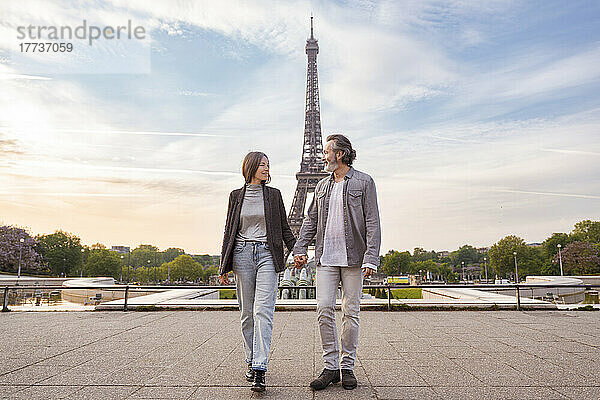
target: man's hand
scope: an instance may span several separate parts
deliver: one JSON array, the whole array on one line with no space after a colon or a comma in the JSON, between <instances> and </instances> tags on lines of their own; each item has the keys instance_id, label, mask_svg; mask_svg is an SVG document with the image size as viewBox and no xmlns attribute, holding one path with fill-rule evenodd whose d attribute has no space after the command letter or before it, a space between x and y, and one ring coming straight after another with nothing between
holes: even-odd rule
<instances>
[{"instance_id":1,"label":"man's hand","mask_svg":"<svg viewBox=\"0 0 600 400\"><path fill-rule=\"evenodd\" d=\"M375 270L371 268L367 267L363 267L362 269L364 279L365 278L369 277L375 273Z\"/></svg>"},{"instance_id":2,"label":"man's hand","mask_svg":"<svg viewBox=\"0 0 600 400\"><path fill-rule=\"evenodd\" d=\"M219 280L222 285L229 285L230 281L229 283L228 273L223 273L225 274L219 275Z\"/></svg>"},{"instance_id":3,"label":"man's hand","mask_svg":"<svg viewBox=\"0 0 600 400\"><path fill-rule=\"evenodd\" d=\"M308 261L308 259L306 255L296 255L294 258L294 264L295 268L301 269L305 263L306 264Z\"/></svg>"}]
</instances>

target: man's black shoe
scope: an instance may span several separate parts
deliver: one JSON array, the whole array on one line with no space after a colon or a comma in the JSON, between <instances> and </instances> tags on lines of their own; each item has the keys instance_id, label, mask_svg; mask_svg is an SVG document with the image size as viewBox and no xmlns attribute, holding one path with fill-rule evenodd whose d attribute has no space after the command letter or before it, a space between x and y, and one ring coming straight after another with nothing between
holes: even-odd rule
<instances>
[{"instance_id":1,"label":"man's black shoe","mask_svg":"<svg viewBox=\"0 0 600 400\"><path fill-rule=\"evenodd\" d=\"M251 364L248 364L248 369L245 374L246 380L249 382L253 382L254 380L255 372L252 368Z\"/></svg>"},{"instance_id":2,"label":"man's black shoe","mask_svg":"<svg viewBox=\"0 0 600 400\"><path fill-rule=\"evenodd\" d=\"M340 370L334 370L324 369L318 378L314 380L310 383L310 387L314 390L321 390L327 387L331 383L336 383L340 381Z\"/></svg>"},{"instance_id":3,"label":"man's black shoe","mask_svg":"<svg viewBox=\"0 0 600 400\"><path fill-rule=\"evenodd\" d=\"M255 372L253 387L252 385L251 389L252 391L257 392L263 392L266 390L265 375L265 371L257 370Z\"/></svg>"},{"instance_id":4,"label":"man's black shoe","mask_svg":"<svg viewBox=\"0 0 600 400\"><path fill-rule=\"evenodd\" d=\"M341 370L342 380L342 385L344 389L355 389L357 386L357 380L353 372L353 370L347 369L343 369Z\"/></svg>"}]
</instances>

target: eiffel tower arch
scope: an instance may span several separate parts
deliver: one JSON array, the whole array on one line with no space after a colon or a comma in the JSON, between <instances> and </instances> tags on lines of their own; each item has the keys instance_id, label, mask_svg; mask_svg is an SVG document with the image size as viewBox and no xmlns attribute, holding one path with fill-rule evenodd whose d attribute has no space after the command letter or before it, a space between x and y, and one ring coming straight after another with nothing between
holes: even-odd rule
<instances>
[{"instance_id":1,"label":"eiffel tower arch","mask_svg":"<svg viewBox=\"0 0 600 400\"><path fill-rule=\"evenodd\" d=\"M307 40L305 49L308 61L304 129L304 140L300 170L296 175L297 185L288 218L289 225L295 235L298 235L304 218L304 211L308 194L313 193L318 181L329 175L324 169L324 164L322 160L323 148L321 129L319 94L317 66L317 55L319 51L318 43L313 34L313 18L311 15L311 27L310 36Z\"/></svg>"}]
</instances>

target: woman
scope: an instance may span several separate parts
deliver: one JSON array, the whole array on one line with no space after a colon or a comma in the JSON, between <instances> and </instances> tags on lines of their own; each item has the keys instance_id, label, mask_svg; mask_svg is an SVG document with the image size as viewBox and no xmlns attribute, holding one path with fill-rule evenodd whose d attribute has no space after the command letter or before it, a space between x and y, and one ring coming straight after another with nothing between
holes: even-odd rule
<instances>
[{"instance_id":1,"label":"woman","mask_svg":"<svg viewBox=\"0 0 600 400\"><path fill-rule=\"evenodd\" d=\"M273 320L278 282L278 273L285 269L283 241L290 252L296 241L288 223L280 190L265 185L270 182L269 161L263 152L250 152L244 159L242 168L245 184L242 188L232 191L230 195L221 256L220 278L221 284L229 284L228 271L234 271L236 278L237 294L241 315L241 326L247 366L246 379L253 383L252 390L260 393L266 389L265 376L271 341Z\"/></svg>"}]
</instances>

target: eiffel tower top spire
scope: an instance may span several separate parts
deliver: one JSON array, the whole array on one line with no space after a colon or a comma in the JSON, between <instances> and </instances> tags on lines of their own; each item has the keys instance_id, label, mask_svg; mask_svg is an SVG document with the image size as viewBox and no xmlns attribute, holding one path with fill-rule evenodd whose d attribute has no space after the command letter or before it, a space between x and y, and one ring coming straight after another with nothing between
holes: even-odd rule
<instances>
[{"instance_id":1,"label":"eiffel tower top spire","mask_svg":"<svg viewBox=\"0 0 600 400\"><path fill-rule=\"evenodd\" d=\"M321 159L323 150L321 130L319 91L317 65L317 55L319 51L318 41L314 37L313 18L311 15L311 36L307 40L305 49L307 56L307 77L304 134L304 142L300 173L308 172L317 173L323 171L324 165Z\"/></svg>"},{"instance_id":2,"label":"eiffel tower top spire","mask_svg":"<svg viewBox=\"0 0 600 400\"><path fill-rule=\"evenodd\" d=\"M322 160L323 150L321 127L317 65L317 55L319 51L318 41L314 38L313 18L311 14L310 27L310 37L306 40L307 68L306 101L305 105L304 138L300 171L296 174L297 184L295 195L290 210L288 221L293 232L298 235L304 216L304 211L308 193L313 193L316 185L319 180L330 175L324 169L324 164Z\"/></svg>"}]
</instances>

